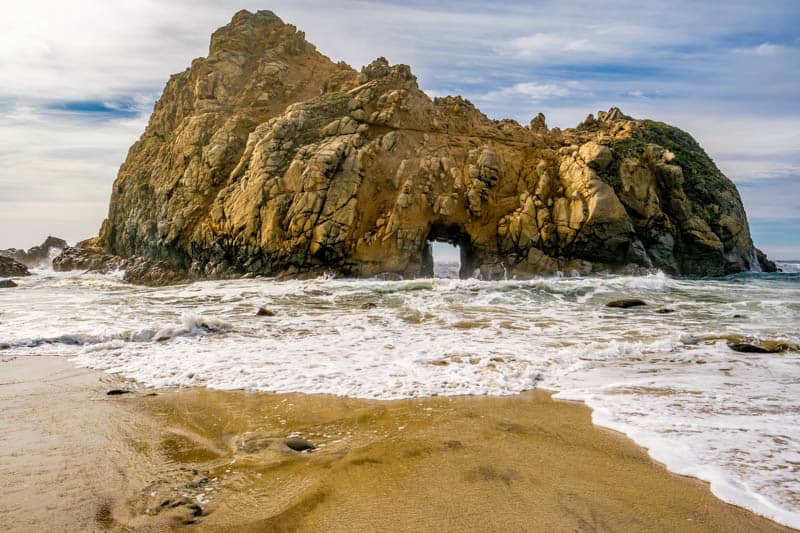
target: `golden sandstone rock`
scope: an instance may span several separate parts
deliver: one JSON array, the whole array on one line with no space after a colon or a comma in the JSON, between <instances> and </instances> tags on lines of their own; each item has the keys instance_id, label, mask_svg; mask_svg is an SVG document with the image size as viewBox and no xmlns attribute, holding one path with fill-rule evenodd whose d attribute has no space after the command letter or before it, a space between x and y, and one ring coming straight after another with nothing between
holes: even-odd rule
<instances>
[{"instance_id":1,"label":"golden sandstone rock","mask_svg":"<svg viewBox=\"0 0 800 533\"><path fill-rule=\"evenodd\" d=\"M408 65L391 65L381 57L358 72L319 53L299 32L270 12L241 12L212 36L209 57L194 60L190 68L171 77L142 137L133 145L113 187L109 214L92 249L124 258L134 257L149 283L168 271L165 281L174 281L177 272L187 278L222 277L249 273L274 276L309 276L327 272L360 277L389 273L415 277L432 273L430 241L443 239L461 247L463 277L477 272L483 277L550 275L558 272L638 271L657 267L671 273L718 275L752 269L756 256L738 191L689 135L664 123L630 118L614 107L570 130L549 129L541 113L526 128L511 120L490 120L463 97L430 98L419 89ZM155 276L146 268L149 262L159 265ZM70 265L80 266L73 248Z\"/></svg>"}]
</instances>

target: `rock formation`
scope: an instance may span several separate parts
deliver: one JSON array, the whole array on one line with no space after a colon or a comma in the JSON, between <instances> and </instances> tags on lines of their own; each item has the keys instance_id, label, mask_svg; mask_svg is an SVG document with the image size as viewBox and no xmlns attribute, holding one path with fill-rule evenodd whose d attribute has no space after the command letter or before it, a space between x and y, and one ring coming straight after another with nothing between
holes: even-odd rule
<instances>
[{"instance_id":1,"label":"rock formation","mask_svg":"<svg viewBox=\"0 0 800 533\"><path fill-rule=\"evenodd\" d=\"M29 267L33 267L49 265L53 258L54 254L59 253L68 246L66 241L56 237L48 236L44 242L40 245L32 247L26 251L26 250L12 248L4 250L0 250L0 256L4 256L9 257Z\"/></svg>"},{"instance_id":2,"label":"rock formation","mask_svg":"<svg viewBox=\"0 0 800 533\"><path fill-rule=\"evenodd\" d=\"M17 277L30 275L30 273L25 265L11 258L0 255L0 277Z\"/></svg>"},{"instance_id":3,"label":"rock formation","mask_svg":"<svg viewBox=\"0 0 800 533\"><path fill-rule=\"evenodd\" d=\"M549 275L558 272L634 272L655 267L674 274L721 275L756 268L757 260L739 193L689 134L660 122L633 119L615 108L590 117L573 130L549 129L541 113L527 127L510 120L490 120L463 97L430 98L420 90L408 65L391 65L381 57L358 72L319 53L299 32L270 12L241 12L212 36L208 58L195 59L189 69L171 77L142 137L133 145L113 187L109 211L99 236L55 261L57 268L87 268L111 262L139 267L128 279L164 283L175 279L241 275L306 276L327 272L361 277L387 273L416 276L432 274L430 241L441 240L460 245L462 274L485 277Z\"/></svg>"}]
</instances>

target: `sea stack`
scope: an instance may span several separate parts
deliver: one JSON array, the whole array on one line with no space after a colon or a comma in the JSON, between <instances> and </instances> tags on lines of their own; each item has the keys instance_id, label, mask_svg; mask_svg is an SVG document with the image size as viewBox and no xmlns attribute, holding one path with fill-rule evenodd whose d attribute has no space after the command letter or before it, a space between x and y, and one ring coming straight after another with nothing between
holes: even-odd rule
<instances>
[{"instance_id":1,"label":"sea stack","mask_svg":"<svg viewBox=\"0 0 800 533\"><path fill-rule=\"evenodd\" d=\"M745 212L737 190L689 134L661 122L631 118L616 108L592 115L574 129L549 129L541 113L525 127L512 120L492 120L459 95L432 99L420 90L409 66L392 64L380 57L359 71L321 55L299 30L267 11L241 12L213 34L208 57L195 59L188 69L170 78L141 138L131 148L113 186L108 216L98 237L68 252L70 266L79 268L105 255L138 265L129 281L158 281L149 269L152 264L168 281L253 274L288 277L312 276L327 272L358 278L390 273L411 277L430 275L432 267L430 242L443 239L461 247L461 275L485 277L552 275L557 272L637 272L656 268L672 274L714 276L756 269L759 257L752 242Z\"/></svg>"}]
</instances>

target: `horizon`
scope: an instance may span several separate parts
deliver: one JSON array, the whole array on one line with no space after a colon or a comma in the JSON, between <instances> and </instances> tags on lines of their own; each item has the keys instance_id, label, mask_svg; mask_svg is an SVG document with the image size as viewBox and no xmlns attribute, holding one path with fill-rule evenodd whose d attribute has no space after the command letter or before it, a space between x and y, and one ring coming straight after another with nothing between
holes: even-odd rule
<instances>
[{"instance_id":1,"label":"horizon","mask_svg":"<svg viewBox=\"0 0 800 533\"><path fill-rule=\"evenodd\" d=\"M510 118L524 124L543 111L550 127L574 127L588 114L615 106L636 117L665 121L691 133L738 188L744 203L754 243L773 259L800 259L800 207L795 200L800 194L800 72L786 67L800 60L800 34L793 23L800 19L800 6L786 1L767 2L770 7L755 8L745 2L716 2L687 9L640 3L592 11L585 2L510 4L501 10L473 2L451 3L348 1L334 13L312 9L325 4L309 1L243 2L241 9L269 9L299 29L324 54L358 67L379 56L410 65L427 95L462 94L492 119ZM83 1L84 10L69 9L54 1L7 7L13 25L4 32L0 68L12 80L0 85L0 190L5 191L0 200L0 248L30 248L52 234L73 243L96 235L107 211L111 185L130 145L139 137L170 73L183 71L195 57L206 55L211 32L228 23L236 11L212 4L179 2L165 7L149 0L111 8L97 1ZM713 27L704 23L714 16Z\"/></svg>"}]
</instances>

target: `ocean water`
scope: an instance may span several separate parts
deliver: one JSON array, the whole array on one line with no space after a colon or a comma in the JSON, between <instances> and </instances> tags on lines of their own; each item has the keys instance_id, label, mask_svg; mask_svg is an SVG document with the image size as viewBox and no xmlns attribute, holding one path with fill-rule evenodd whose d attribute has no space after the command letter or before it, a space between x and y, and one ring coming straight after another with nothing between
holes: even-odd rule
<instances>
[{"instance_id":1,"label":"ocean water","mask_svg":"<svg viewBox=\"0 0 800 533\"><path fill-rule=\"evenodd\" d=\"M708 480L715 495L787 525L800 528L800 353L800 263L783 263L784 274L743 274L721 279L676 279L660 274L636 277L569 277L491 282L453 279L456 265L436 265L437 278L402 281L319 279L303 281L246 280L210 281L164 288L135 287L121 282L119 277L38 270L14 289L0 291L0 358L52 354L71 358L77 365L120 373L154 387L189 386L286 392L324 393L382 399L432 395L482 394L503 395L540 387L558 391L557 397L584 401L593 408L594 422L626 433L672 471ZM783 341L795 347L781 354L738 353L728 348L728 341L740 339ZM619 297L638 297L650 305L629 309L610 309L604 303ZM261 305L275 312L273 317L254 316Z\"/></svg>"}]
</instances>

